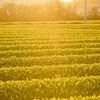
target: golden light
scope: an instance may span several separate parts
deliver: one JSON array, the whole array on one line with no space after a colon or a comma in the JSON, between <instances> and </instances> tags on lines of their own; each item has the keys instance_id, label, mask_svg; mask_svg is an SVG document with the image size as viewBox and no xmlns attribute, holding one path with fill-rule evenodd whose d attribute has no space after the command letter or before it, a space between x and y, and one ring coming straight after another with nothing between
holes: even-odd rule
<instances>
[{"instance_id":1,"label":"golden light","mask_svg":"<svg viewBox=\"0 0 100 100\"><path fill-rule=\"evenodd\" d=\"M59 0L62 2L72 2L74 0Z\"/></svg>"}]
</instances>

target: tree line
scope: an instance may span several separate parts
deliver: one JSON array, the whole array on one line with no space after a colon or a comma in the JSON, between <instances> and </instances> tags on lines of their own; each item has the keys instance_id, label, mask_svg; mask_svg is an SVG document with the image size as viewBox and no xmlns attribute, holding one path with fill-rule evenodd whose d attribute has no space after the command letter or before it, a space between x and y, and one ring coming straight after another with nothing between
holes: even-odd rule
<instances>
[{"instance_id":1,"label":"tree line","mask_svg":"<svg viewBox=\"0 0 100 100\"><path fill-rule=\"evenodd\" d=\"M84 19L84 14L81 14L77 13L76 9L77 5L73 4L75 5L71 5L69 4L65 5L65 4L57 0L54 1L56 2L50 2L43 4L32 4L28 5L22 4L19 5L13 2L9 3L6 3L0 6L0 21L10 21L8 22L13 21L20 21L18 22L25 21L23 22L28 21L53 21L64 20L62 21L67 20L80 20ZM98 9L99 8L96 7L92 8L90 13L88 15L88 19L100 19L99 12L98 14Z\"/></svg>"}]
</instances>

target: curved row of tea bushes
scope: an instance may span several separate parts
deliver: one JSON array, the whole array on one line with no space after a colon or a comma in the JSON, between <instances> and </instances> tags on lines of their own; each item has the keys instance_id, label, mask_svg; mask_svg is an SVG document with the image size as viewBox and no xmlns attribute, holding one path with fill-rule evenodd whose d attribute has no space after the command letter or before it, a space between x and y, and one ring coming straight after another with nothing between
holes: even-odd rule
<instances>
[{"instance_id":1,"label":"curved row of tea bushes","mask_svg":"<svg viewBox=\"0 0 100 100\"><path fill-rule=\"evenodd\" d=\"M80 55L93 54L91 55L96 54L100 54L100 49L98 48L80 48L78 49L45 49L37 50L39 49L35 50L30 50L32 49L24 50L12 50L4 51L0 51L0 57L7 58L12 56L21 57L29 57L27 56L34 57L48 56L57 55L63 56L68 55Z\"/></svg>"},{"instance_id":2,"label":"curved row of tea bushes","mask_svg":"<svg viewBox=\"0 0 100 100\"><path fill-rule=\"evenodd\" d=\"M96 96L100 95L100 79L99 75L98 77L94 76L96 77L84 77L78 78L74 77L70 78L62 78L46 79L41 80L35 79L30 81L26 80L22 81L12 81L4 82L0 82L0 100L32 100L36 98L38 99L39 97L39 99L43 98L47 98L49 99L54 97L57 98L68 98L72 97L77 96L77 97L81 95L82 97L83 95L83 97L96 95Z\"/></svg>"},{"instance_id":3,"label":"curved row of tea bushes","mask_svg":"<svg viewBox=\"0 0 100 100\"><path fill-rule=\"evenodd\" d=\"M16 66L29 66L38 65L42 66L49 65L59 65L63 64L61 65L70 64L87 64L100 63L100 54L92 54L94 55L90 54L86 54L88 55L74 55L60 56L54 56L56 55L52 56L48 56L36 57L29 57L31 56L25 57L17 57L13 56L8 58L0 58L0 68L2 67L9 66L7 67L11 66L15 67Z\"/></svg>"},{"instance_id":4,"label":"curved row of tea bushes","mask_svg":"<svg viewBox=\"0 0 100 100\"><path fill-rule=\"evenodd\" d=\"M2 81L21 80L27 80L38 79L51 78L68 77L72 77L77 76L75 77L95 76L100 76L100 63L95 64L97 63L93 64L76 64L68 65L64 65L52 66L54 65L48 66L39 66L25 67L20 66L13 68L15 67L5 68L0 68L0 80Z\"/></svg>"},{"instance_id":5,"label":"curved row of tea bushes","mask_svg":"<svg viewBox=\"0 0 100 100\"><path fill-rule=\"evenodd\" d=\"M49 100L100 100L100 96L97 96L93 95L95 96L91 96L83 97L82 96L76 97L64 98L50 98L52 99L42 98L41 100L46 100L44 99ZM32 99L35 100L39 100L41 99Z\"/></svg>"},{"instance_id":6,"label":"curved row of tea bushes","mask_svg":"<svg viewBox=\"0 0 100 100\"><path fill-rule=\"evenodd\" d=\"M100 47L100 43L75 43L61 44L54 43L50 44L39 44L41 45L37 44L27 44L29 45L23 44L9 45L0 45L0 51L14 50L30 50L28 49L33 50L35 50L40 49L38 50L45 49L52 49L50 48L55 49L77 49L81 48L79 49L86 48L99 48Z\"/></svg>"}]
</instances>

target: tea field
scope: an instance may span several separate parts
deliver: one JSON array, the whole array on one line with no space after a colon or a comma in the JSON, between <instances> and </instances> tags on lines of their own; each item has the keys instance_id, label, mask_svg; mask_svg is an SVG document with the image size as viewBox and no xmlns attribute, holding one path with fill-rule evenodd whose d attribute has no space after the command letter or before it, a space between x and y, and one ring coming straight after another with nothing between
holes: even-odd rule
<instances>
[{"instance_id":1,"label":"tea field","mask_svg":"<svg viewBox=\"0 0 100 100\"><path fill-rule=\"evenodd\" d=\"M75 23L39 23L0 23L0 100L100 100L100 24L98 23L92 24L90 23L85 25L80 23L75 24Z\"/></svg>"}]
</instances>

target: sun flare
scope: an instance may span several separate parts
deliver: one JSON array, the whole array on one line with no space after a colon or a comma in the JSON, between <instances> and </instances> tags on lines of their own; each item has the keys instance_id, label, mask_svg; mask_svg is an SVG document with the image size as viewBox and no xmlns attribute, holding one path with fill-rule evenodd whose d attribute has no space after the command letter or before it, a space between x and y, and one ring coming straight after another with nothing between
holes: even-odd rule
<instances>
[{"instance_id":1,"label":"sun flare","mask_svg":"<svg viewBox=\"0 0 100 100\"><path fill-rule=\"evenodd\" d=\"M70 2L74 0L72 0L59 0L62 2Z\"/></svg>"}]
</instances>

